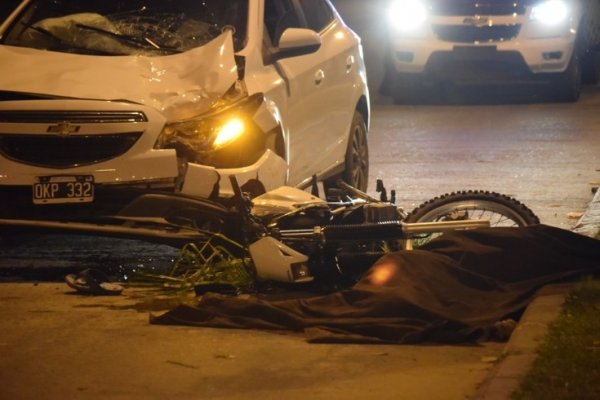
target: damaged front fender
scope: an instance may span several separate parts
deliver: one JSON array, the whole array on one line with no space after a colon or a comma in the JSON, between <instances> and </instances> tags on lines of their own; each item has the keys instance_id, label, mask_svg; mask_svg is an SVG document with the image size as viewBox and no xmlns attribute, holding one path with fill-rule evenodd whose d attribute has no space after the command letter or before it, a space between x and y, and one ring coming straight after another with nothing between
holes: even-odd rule
<instances>
[{"instance_id":1,"label":"damaged front fender","mask_svg":"<svg viewBox=\"0 0 600 400\"><path fill-rule=\"evenodd\" d=\"M228 177L234 175L244 190L253 195L257 195L286 184L288 169L283 131L278 114L269 106L263 95L259 93L215 108L210 112L188 120L167 124L157 143L157 147L163 149L168 148L175 149L180 160L181 190L184 194L207 198L230 197L233 193Z\"/></svg>"}]
</instances>

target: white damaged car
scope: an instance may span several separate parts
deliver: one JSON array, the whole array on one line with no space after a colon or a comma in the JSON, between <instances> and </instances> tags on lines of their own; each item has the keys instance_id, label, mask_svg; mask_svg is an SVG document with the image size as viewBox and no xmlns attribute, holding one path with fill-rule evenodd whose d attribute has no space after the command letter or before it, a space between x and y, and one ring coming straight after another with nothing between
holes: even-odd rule
<instances>
[{"instance_id":1,"label":"white damaged car","mask_svg":"<svg viewBox=\"0 0 600 400\"><path fill-rule=\"evenodd\" d=\"M233 195L229 176L234 175L244 191L257 195L283 185L307 187L314 175L327 185L339 178L365 191L368 174L369 97L360 39L344 24L328 0L24 0L0 27L0 215L3 220L69 220L81 217L116 215L148 192L183 198L221 199Z\"/></svg>"}]
</instances>

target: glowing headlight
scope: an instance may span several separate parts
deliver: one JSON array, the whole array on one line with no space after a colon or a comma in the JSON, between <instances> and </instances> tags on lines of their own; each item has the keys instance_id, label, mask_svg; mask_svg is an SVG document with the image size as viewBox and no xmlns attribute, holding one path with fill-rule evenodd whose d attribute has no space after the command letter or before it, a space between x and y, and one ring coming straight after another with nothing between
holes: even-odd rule
<instances>
[{"instance_id":1,"label":"glowing headlight","mask_svg":"<svg viewBox=\"0 0 600 400\"><path fill-rule=\"evenodd\" d=\"M561 0L548 0L537 4L532 9L530 17L532 20L536 20L548 25L556 25L566 20L569 15L569 8L565 1Z\"/></svg>"},{"instance_id":2,"label":"glowing headlight","mask_svg":"<svg viewBox=\"0 0 600 400\"><path fill-rule=\"evenodd\" d=\"M263 94L256 94L231 104L226 104L222 107L217 107L209 112L187 120L171 122L165 126L156 143L156 148L169 148L186 149L201 157L209 153L217 151L241 141L252 140L251 136L258 133L257 128L249 117L253 116L258 108L263 102Z\"/></svg>"},{"instance_id":3,"label":"glowing headlight","mask_svg":"<svg viewBox=\"0 0 600 400\"><path fill-rule=\"evenodd\" d=\"M425 5L419 0L396 0L389 9L389 16L388 18L391 26L400 31L411 31L421 26L427 17L427 10Z\"/></svg>"},{"instance_id":4,"label":"glowing headlight","mask_svg":"<svg viewBox=\"0 0 600 400\"><path fill-rule=\"evenodd\" d=\"M161 139L158 147L164 147L165 143L176 141L185 144L199 153L221 149L234 142L242 136L246 130L246 126L242 119L234 115L220 116L212 118L201 118L170 124L166 126L161 135Z\"/></svg>"},{"instance_id":5,"label":"glowing headlight","mask_svg":"<svg viewBox=\"0 0 600 400\"><path fill-rule=\"evenodd\" d=\"M233 142L237 139L243 134L245 130L245 125L239 118L235 118L228 121L216 131L216 134L213 143L214 149L222 148L228 144Z\"/></svg>"}]
</instances>

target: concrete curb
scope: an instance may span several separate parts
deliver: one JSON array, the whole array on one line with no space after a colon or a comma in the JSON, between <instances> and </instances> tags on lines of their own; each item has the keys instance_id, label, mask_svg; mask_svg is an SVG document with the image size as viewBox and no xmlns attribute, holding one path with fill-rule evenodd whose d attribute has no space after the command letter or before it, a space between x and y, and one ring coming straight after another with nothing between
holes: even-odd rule
<instances>
[{"instance_id":1,"label":"concrete curb","mask_svg":"<svg viewBox=\"0 0 600 400\"><path fill-rule=\"evenodd\" d=\"M596 190L595 196L594 197L583 216L580 219L573 230L573 231L589 237L596 237L600 232L600 190Z\"/></svg>"},{"instance_id":2,"label":"concrete curb","mask_svg":"<svg viewBox=\"0 0 600 400\"><path fill-rule=\"evenodd\" d=\"M537 351L548 331L549 325L557 318L561 311L566 297L572 286L571 284L558 284L547 286L541 289L537 296L527 308L518 325L512 335L503 352L501 361L494 367L475 395L476 400L504 400L509 399L512 393L517 390L522 380L526 375L537 356ZM598 190L583 216L581 217L573 231L586 236L595 237L600 233L600 190Z\"/></svg>"}]
</instances>

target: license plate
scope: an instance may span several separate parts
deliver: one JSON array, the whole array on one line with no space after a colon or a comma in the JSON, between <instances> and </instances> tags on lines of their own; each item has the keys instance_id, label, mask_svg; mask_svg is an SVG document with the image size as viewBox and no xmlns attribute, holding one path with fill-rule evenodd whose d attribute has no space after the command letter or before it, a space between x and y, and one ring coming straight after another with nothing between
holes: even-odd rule
<instances>
[{"instance_id":1,"label":"license plate","mask_svg":"<svg viewBox=\"0 0 600 400\"><path fill-rule=\"evenodd\" d=\"M497 50L496 46L454 46L453 51L454 57L460 60L493 60L497 54Z\"/></svg>"},{"instance_id":2,"label":"license plate","mask_svg":"<svg viewBox=\"0 0 600 400\"><path fill-rule=\"evenodd\" d=\"M82 175L78 176L54 176L38 177L38 183L33 184L33 203L38 204L82 203L88 203L94 201L94 178L90 175Z\"/></svg>"}]
</instances>

